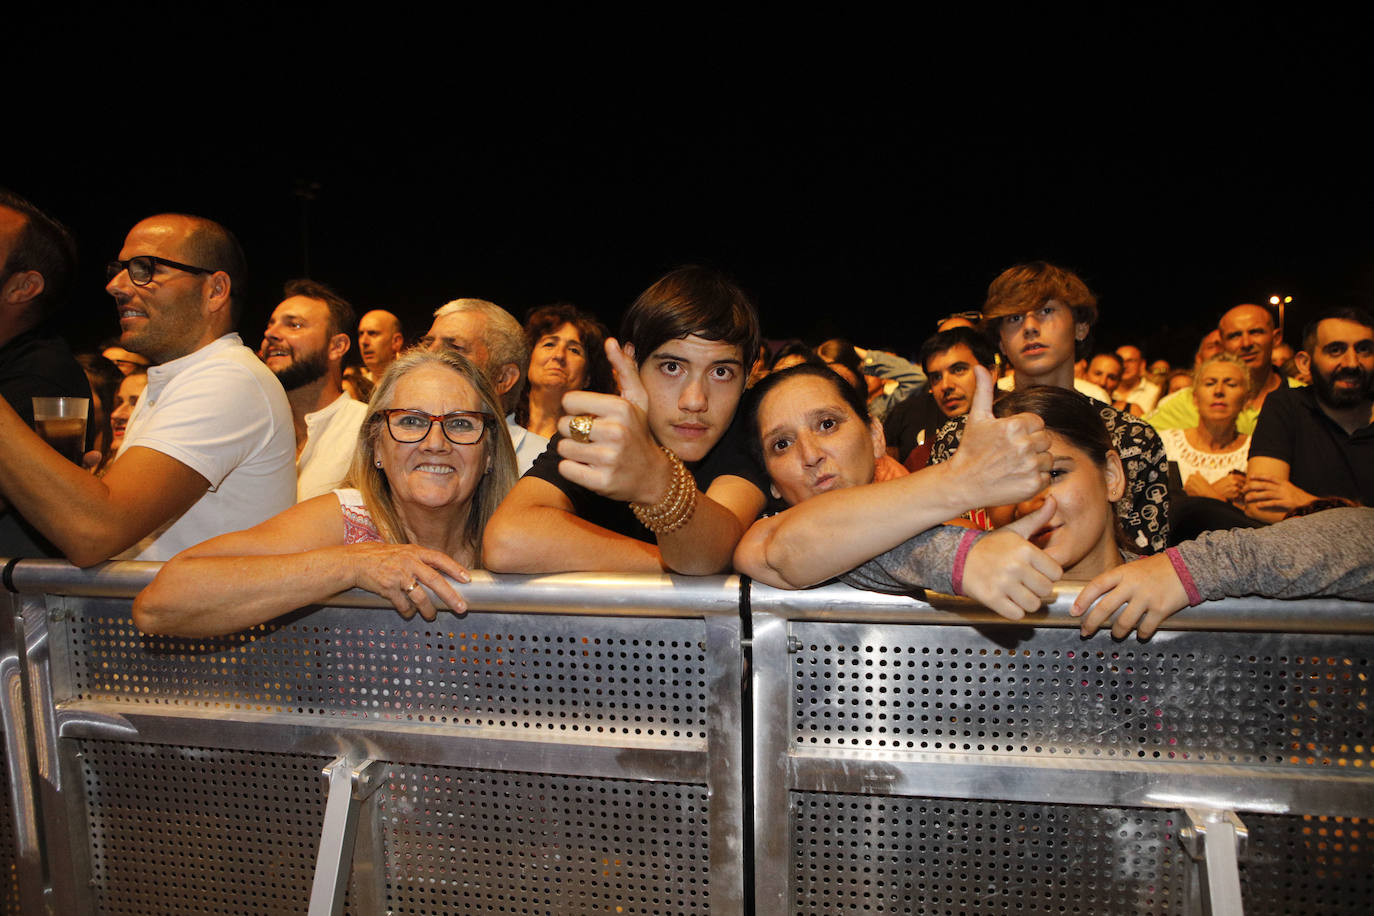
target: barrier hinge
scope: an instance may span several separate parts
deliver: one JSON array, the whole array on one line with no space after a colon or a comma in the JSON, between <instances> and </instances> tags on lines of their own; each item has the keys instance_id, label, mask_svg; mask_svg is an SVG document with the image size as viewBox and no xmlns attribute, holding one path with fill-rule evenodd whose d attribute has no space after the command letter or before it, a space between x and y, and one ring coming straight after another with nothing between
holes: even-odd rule
<instances>
[{"instance_id":1,"label":"barrier hinge","mask_svg":"<svg viewBox=\"0 0 1374 916\"><path fill-rule=\"evenodd\" d=\"M1245 854L1248 837L1248 830L1234 811L1187 808L1183 811L1183 825L1179 832L1179 840L1192 859L1198 863L1199 879L1198 889L1203 912L1212 916L1241 916L1243 909L1240 889L1238 859Z\"/></svg>"},{"instance_id":2,"label":"barrier hinge","mask_svg":"<svg viewBox=\"0 0 1374 916\"><path fill-rule=\"evenodd\" d=\"M385 780L388 769L385 761L369 759L359 764L352 764L346 756L340 756L323 769L327 797L315 874L308 912L310 916L336 916L341 912L349 874L352 870L357 826L362 805Z\"/></svg>"}]
</instances>

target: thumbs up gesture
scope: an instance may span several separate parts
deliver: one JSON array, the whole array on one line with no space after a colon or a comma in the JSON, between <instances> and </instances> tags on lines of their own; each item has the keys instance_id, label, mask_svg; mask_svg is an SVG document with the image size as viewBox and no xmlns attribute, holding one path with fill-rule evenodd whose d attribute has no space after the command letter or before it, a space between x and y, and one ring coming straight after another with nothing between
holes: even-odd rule
<instances>
[{"instance_id":1,"label":"thumbs up gesture","mask_svg":"<svg viewBox=\"0 0 1374 916\"><path fill-rule=\"evenodd\" d=\"M1053 460L1049 452L1050 440L1041 418L1026 413L998 420L993 414L992 404L995 387L990 374L982 366L975 366L976 386L972 404L956 452L949 462L957 471L957 479L977 494L981 505L990 506L1014 504L1034 496L1048 486Z\"/></svg>"},{"instance_id":2,"label":"thumbs up gesture","mask_svg":"<svg viewBox=\"0 0 1374 916\"><path fill-rule=\"evenodd\" d=\"M1004 617L1015 620L1039 608L1043 599L1051 595L1054 584L1062 575L1063 569L1054 559L1028 540L1051 521L1057 508L1054 498L1048 495L1038 509L982 537L971 548L965 562L963 578L963 593Z\"/></svg>"},{"instance_id":3,"label":"thumbs up gesture","mask_svg":"<svg viewBox=\"0 0 1374 916\"><path fill-rule=\"evenodd\" d=\"M562 437L557 446L561 458L558 471L567 479L611 499L654 504L664 497L672 481L673 467L658 446L650 429L647 413L649 400L632 355L624 351L615 339L607 338L605 350L620 387L620 396L584 391L569 391L562 398L564 414L557 424ZM591 429L586 442L574 439L571 424L575 417L590 417Z\"/></svg>"}]
</instances>

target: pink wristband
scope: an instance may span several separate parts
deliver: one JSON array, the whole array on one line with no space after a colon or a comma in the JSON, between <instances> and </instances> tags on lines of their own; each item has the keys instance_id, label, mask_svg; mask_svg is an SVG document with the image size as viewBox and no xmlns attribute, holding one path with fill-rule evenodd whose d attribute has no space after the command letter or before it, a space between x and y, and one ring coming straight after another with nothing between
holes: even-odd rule
<instances>
[{"instance_id":1,"label":"pink wristband","mask_svg":"<svg viewBox=\"0 0 1374 916\"><path fill-rule=\"evenodd\" d=\"M962 582L966 560L973 544L987 532L981 530L969 529L961 538L956 552L951 579L951 585L953 593L959 596L963 596Z\"/></svg>"},{"instance_id":2,"label":"pink wristband","mask_svg":"<svg viewBox=\"0 0 1374 916\"><path fill-rule=\"evenodd\" d=\"M1165 553L1185 590L1190 607L1202 603L1203 599L1178 549L1171 547L1166 549Z\"/></svg>"}]
</instances>

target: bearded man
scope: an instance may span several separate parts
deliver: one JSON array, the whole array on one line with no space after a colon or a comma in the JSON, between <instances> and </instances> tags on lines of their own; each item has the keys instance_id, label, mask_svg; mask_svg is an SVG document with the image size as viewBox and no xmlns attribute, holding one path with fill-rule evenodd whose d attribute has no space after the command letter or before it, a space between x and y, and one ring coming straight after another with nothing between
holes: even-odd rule
<instances>
[{"instance_id":1,"label":"bearded man","mask_svg":"<svg viewBox=\"0 0 1374 916\"><path fill-rule=\"evenodd\" d=\"M346 474L356 446L358 431L367 414L367 405L352 399L342 388L343 360L351 345L349 332L354 322L354 311L350 304L325 284L303 279L286 283L283 301L276 307L268 323L262 347L263 359L286 391L293 418L297 460L297 503L325 493L339 486Z\"/></svg>"},{"instance_id":2,"label":"bearded man","mask_svg":"<svg viewBox=\"0 0 1374 916\"><path fill-rule=\"evenodd\" d=\"M1374 506L1374 319L1362 309L1339 309L1326 312L1304 330L1303 349L1294 358L1309 368L1313 383L1307 388L1277 388L1264 403L1249 450L1245 494L1247 515L1263 521L1278 521L1289 511L1323 497L1339 497Z\"/></svg>"}]
</instances>

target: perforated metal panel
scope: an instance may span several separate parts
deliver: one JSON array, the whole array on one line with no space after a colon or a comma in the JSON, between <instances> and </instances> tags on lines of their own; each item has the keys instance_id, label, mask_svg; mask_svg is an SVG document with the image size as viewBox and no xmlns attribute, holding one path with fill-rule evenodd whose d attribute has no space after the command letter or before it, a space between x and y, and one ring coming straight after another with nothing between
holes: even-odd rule
<instances>
[{"instance_id":1,"label":"perforated metal panel","mask_svg":"<svg viewBox=\"0 0 1374 916\"><path fill-rule=\"evenodd\" d=\"M1289 817L1248 813L1241 817L1249 831L1248 853L1240 865L1246 916L1260 916L1301 913L1364 916L1374 908L1374 833L1368 820L1344 818Z\"/></svg>"},{"instance_id":2,"label":"perforated metal panel","mask_svg":"<svg viewBox=\"0 0 1374 916\"><path fill-rule=\"evenodd\" d=\"M80 745L82 779L87 799L92 889L97 912L135 916L158 914L301 914L307 910L325 800L320 773L324 761L313 757L245 751L227 751L84 740Z\"/></svg>"},{"instance_id":3,"label":"perforated metal panel","mask_svg":"<svg viewBox=\"0 0 1374 916\"><path fill-rule=\"evenodd\" d=\"M331 609L294 621L215 640L144 638L130 623L127 602L68 598L73 697L135 704L281 712L514 730L526 737L540 733L632 735L676 739L704 739L707 718L704 625L700 619L552 618L535 616L476 614L460 619L445 614L438 624L404 623L389 610Z\"/></svg>"},{"instance_id":4,"label":"perforated metal panel","mask_svg":"<svg viewBox=\"0 0 1374 916\"><path fill-rule=\"evenodd\" d=\"M793 914L842 912L949 914L1168 914L1184 912L1184 853L1174 837L1173 814L1160 811L796 792L792 800L793 856Z\"/></svg>"},{"instance_id":5,"label":"perforated metal panel","mask_svg":"<svg viewBox=\"0 0 1374 916\"><path fill-rule=\"evenodd\" d=\"M13 815L13 806L8 785L0 784L0 914L20 914L20 907L18 881L18 867L16 857L16 840ZM0 774L7 774L9 770L9 762L4 744L0 741Z\"/></svg>"},{"instance_id":6,"label":"perforated metal panel","mask_svg":"<svg viewBox=\"0 0 1374 916\"><path fill-rule=\"evenodd\" d=\"M704 786L405 766L395 768L379 802L388 862L388 911L398 915L439 916L454 913L565 914L601 913L682 914L707 912L710 904L708 793Z\"/></svg>"},{"instance_id":7,"label":"perforated metal panel","mask_svg":"<svg viewBox=\"0 0 1374 916\"><path fill-rule=\"evenodd\" d=\"M1047 757L1153 759L1323 767L1367 768L1374 764L1374 720L1368 708L1374 639L1356 636L1222 634L1201 632L1160 633L1149 643L1082 640L1075 631L1037 629L1032 647L1018 645L1033 631L1009 628L981 631L959 627L883 627L795 622L791 631L801 644L792 661L793 740L800 745Z\"/></svg>"}]
</instances>

